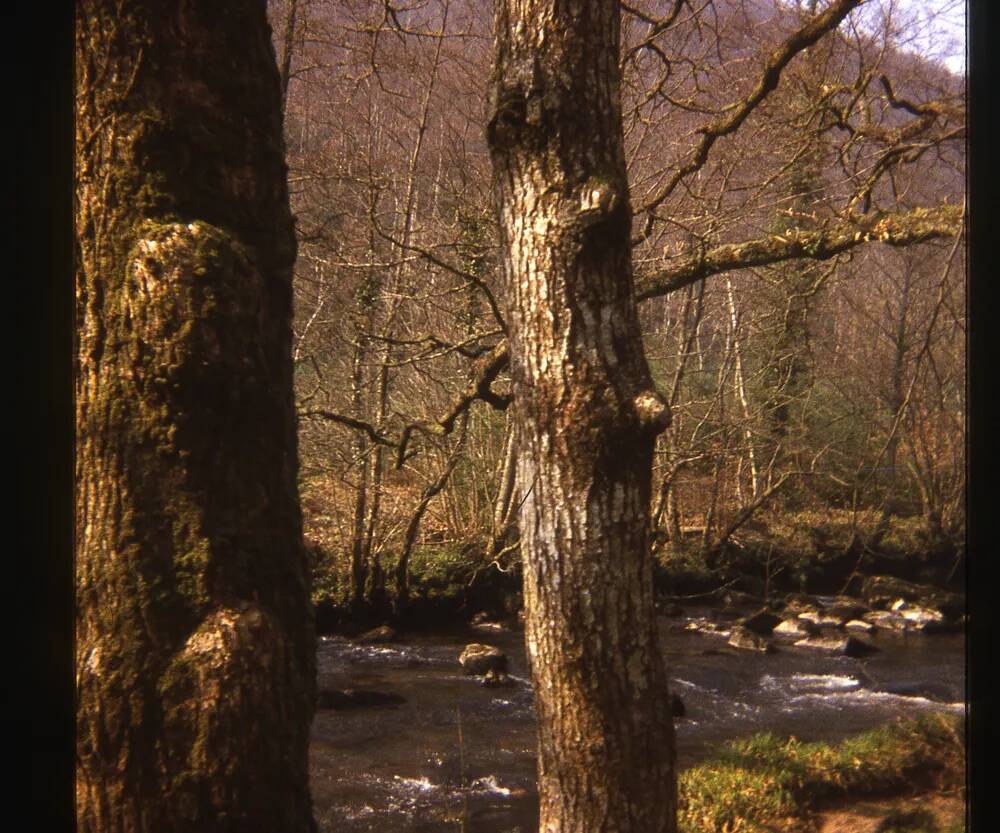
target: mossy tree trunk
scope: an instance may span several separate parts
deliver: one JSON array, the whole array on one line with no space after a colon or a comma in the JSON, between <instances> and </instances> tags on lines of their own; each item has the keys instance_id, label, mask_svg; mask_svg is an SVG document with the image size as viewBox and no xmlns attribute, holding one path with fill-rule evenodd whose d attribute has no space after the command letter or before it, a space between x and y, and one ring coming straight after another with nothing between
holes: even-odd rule
<instances>
[{"instance_id":1,"label":"mossy tree trunk","mask_svg":"<svg viewBox=\"0 0 1000 833\"><path fill-rule=\"evenodd\" d=\"M527 616L526 633L539 725L540 832L553 833L662 833L675 830L674 741L663 659L658 646L653 608L649 524L652 456L656 435L669 424L669 408L653 387L638 328L629 241L631 216L623 146L618 59L620 5L612 0L583 0L571 4L545 0L499 0L496 6L496 46L489 139L500 222L512 376L515 391L521 531Z\"/></svg>"},{"instance_id":2,"label":"mossy tree trunk","mask_svg":"<svg viewBox=\"0 0 1000 833\"><path fill-rule=\"evenodd\" d=\"M314 705L314 641L296 481L297 455L291 360L291 274L296 245L288 201L281 118L281 90L263 2L229 3L81 0L77 7L77 453L77 810L79 831L306 831L314 829L307 779L308 732Z\"/></svg>"}]
</instances>

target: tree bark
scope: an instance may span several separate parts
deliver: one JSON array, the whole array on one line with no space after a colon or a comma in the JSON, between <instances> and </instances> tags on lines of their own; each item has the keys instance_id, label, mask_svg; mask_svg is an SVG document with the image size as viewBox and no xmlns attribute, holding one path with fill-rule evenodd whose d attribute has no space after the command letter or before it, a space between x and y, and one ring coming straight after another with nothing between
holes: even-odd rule
<instances>
[{"instance_id":1,"label":"tree bark","mask_svg":"<svg viewBox=\"0 0 1000 833\"><path fill-rule=\"evenodd\" d=\"M77 8L77 365L76 369L77 825L80 831L313 831L307 767L308 736L315 695L314 640L296 480L298 466L291 363L291 279L295 242L286 184L279 79L263 2L231 4L81 0Z\"/></svg>"},{"instance_id":2,"label":"tree bark","mask_svg":"<svg viewBox=\"0 0 1000 833\"><path fill-rule=\"evenodd\" d=\"M669 424L669 406L654 389L643 352L636 313L629 241L631 215L623 149L618 61L619 5L608 0L562 4L548 0L498 1L491 118L488 128L500 225L517 427L518 471L527 615L526 632L539 724L540 832L548 833L658 833L675 830L674 744L664 663L658 646L653 607L649 523L652 456L656 435Z\"/></svg>"}]
</instances>

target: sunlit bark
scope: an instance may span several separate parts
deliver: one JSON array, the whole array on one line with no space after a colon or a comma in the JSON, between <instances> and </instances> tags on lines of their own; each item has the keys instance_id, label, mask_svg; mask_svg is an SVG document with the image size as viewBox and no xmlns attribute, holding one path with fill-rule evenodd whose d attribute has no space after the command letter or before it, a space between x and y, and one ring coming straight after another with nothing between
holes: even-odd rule
<instances>
[{"instance_id":1,"label":"sunlit bark","mask_svg":"<svg viewBox=\"0 0 1000 833\"><path fill-rule=\"evenodd\" d=\"M661 833L675 826L674 745L665 671L655 629L648 530L652 455L656 437L669 423L669 407L653 387L642 347L632 286L629 195L624 161L618 69L619 4L596 0L573 4L507 1L497 3L492 116L488 130L500 223L517 431L518 484L526 609L526 637L534 684L539 730L540 830L549 833Z\"/></svg>"}]
</instances>

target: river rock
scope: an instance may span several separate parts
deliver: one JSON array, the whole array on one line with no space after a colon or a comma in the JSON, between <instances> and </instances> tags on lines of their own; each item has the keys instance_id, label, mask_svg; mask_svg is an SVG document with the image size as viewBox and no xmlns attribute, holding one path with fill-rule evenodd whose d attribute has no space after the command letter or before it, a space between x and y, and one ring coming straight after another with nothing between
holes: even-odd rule
<instances>
[{"instance_id":1,"label":"river rock","mask_svg":"<svg viewBox=\"0 0 1000 833\"><path fill-rule=\"evenodd\" d=\"M901 607L893 606L893 611L898 613L915 629L920 630L925 628L929 624L939 624L944 622L945 617L940 611L928 608L917 606L904 602Z\"/></svg>"},{"instance_id":2,"label":"river rock","mask_svg":"<svg viewBox=\"0 0 1000 833\"><path fill-rule=\"evenodd\" d=\"M481 612L472 617L469 624L471 629L478 632L491 633L506 631L507 627L504 623L492 619L488 613Z\"/></svg>"},{"instance_id":3,"label":"river rock","mask_svg":"<svg viewBox=\"0 0 1000 833\"><path fill-rule=\"evenodd\" d=\"M484 687L493 688L510 687L516 685L516 682L506 673L502 671L491 670L485 673L482 678L481 683Z\"/></svg>"},{"instance_id":4,"label":"river rock","mask_svg":"<svg viewBox=\"0 0 1000 833\"><path fill-rule=\"evenodd\" d=\"M869 622L879 628L890 630L905 631L908 626L907 620L897 613L889 611L870 611L862 616L863 621Z\"/></svg>"},{"instance_id":5,"label":"river rock","mask_svg":"<svg viewBox=\"0 0 1000 833\"><path fill-rule=\"evenodd\" d=\"M848 630L853 630L870 634L875 633L877 629L875 625L860 619L852 619L845 624L844 628Z\"/></svg>"},{"instance_id":6,"label":"river rock","mask_svg":"<svg viewBox=\"0 0 1000 833\"><path fill-rule=\"evenodd\" d=\"M818 628L842 628L846 620L840 616L831 614L824 611L807 611L798 614L798 619L810 622Z\"/></svg>"},{"instance_id":7,"label":"river rock","mask_svg":"<svg viewBox=\"0 0 1000 833\"><path fill-rule=\"evenodd\" d=\"M783 621L775 627L772 633L778 636L803 637L809 636L818 633L818 627L808 620L795 617Z\"/></svg>"},{"instance_id":8,"label":"river rock","mask_svg":"<svg viewBox=\"0 0 1000 833\"><path fill-rule=\"evenodd\" d=\"M841 637L833 636L815 636L794 642L795 646L817 650L833 654L837 654L855 658L869 655L878 651L875 646L852 636Z\"/></svg>"},{"instance_id":9,"label":"river rock","mask_svg":"<svg viewBox=\"0 0 1000 833\"><path fill-rule=\"evenodd\" d=\"M692 631L704 634L719 636L729 636L729 629L718 623L702 617L698 617L687 622L683 625L683 630L688 631Z\"/></svg>"},{"instance_id":10,"label":"river rock","mask_svg":"<svg viewBox=\"0 0 1000 833\"><path fill-rule=\"evenodd\" d=\"M733 647L765 653L775 651L774 646L762 637L743 626L737 626L732 629L730 637L727 644Z\"/></svg>"},{"instance_id":11,"label":"river rock","mask_svg":"<svg viewBox=\"0 0 1000 833\"><path fill-rule=\"evenodd\" d=\"M919 584L888 576L871 576L863 583L862 592L866 599L875 608L887 608L900 599L923 607L937 609L948 619L955 619L964 612L964 600L961 595L939 589L930 585Z\"/></svg>"},{"instance_id":12,"label":"river rock","mask_svg":"<svg viewBox=\"0 0 1000 833\"><path fill-rule=\"evenodd\" d=\"M488 671L507 672L508 658L501 650L492 646L476 643L471 643L466 646L460 655L458 660L467 675L485 675Z\"/></svg>"},{"instance_id":13,"label":"river rock","mask_svg":"<svg viewBox=\"0 0 1000 833\"><path fill-rule=\"evenodd\" d=\"M870 610L870 607L856 600L846 597L835 597L830 603L824 606L823 611L826 615L838 618L846 622L847 621L859 619L862 615Z\"/></svg>"},{"instance_id":14,"label":"river rock","mask_svg":"<svg viewBox=\"0 0 1000 833\"><path fill-rule=\"evenodd\" d=\"M752 632L761 636L769 636L781 621L781 619L766 609L762 609L756 613L743 619L740 623L743 627Z\"/></svg>"},{"instance_id":15,"label":"river rock","mask_svg":"<svg viewBox=\"0 0 1000 833\"><path fill-rule=\"evenodd\" d=\"M383 644L396 641L398 636L396 631L389 625L382 625L357 636L355 641L362 644Z\"/></svg>"},{"instance_id":16,"label":"river rock","mask_svg":"<svg viewBox=\"0 0 1000 833\"><path fill-rule=\"evenodd\" d=\"M794 593L788 595L785 599L783 609L783 613L787 615L795 615L799 613L818 609L818 604L813 598L806 594L802 593Z\"/></svg>"},{"instance_id":17,"label":"river rock","mask_svg":"<svg viewBox=\"0 0 1000 833\"><path fill-rule=\"evenodd\" d=\"M317 700L317 706L321 709L343 710L360 708L402 704L406 702L405 698L395 693L360 689L331 690L327 689L318 691Z\"/></svg>"}]
</instances>

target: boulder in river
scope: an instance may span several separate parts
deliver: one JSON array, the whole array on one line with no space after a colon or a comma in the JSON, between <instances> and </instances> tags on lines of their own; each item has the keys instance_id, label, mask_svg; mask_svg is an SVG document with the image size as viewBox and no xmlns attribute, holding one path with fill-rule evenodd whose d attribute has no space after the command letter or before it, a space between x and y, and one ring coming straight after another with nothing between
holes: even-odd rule
<instances>
[{"instance_id":1,"label":"boulder in river","mask_svg":"<svg viewBox=\"0 0 1000 833\"><path fill-rule=\"evenodd\" d=\"M823 611L828 616L837 618L843 621L847 621L859 619L862 615L870 610L869 606L856 600L853 600L848 597L835 597L830 603L824 606Z\"/></svg>"},{"instance_id":2,"label":"boulder in river","mask_svg":"<svg viewBox=\"0 0 1000 833\"><path fill-rule=\"evenodd\" d=\"M745 628L750 631L761 636L769 636L781 621L779 617L766 609L763 609L743 619L740 624Z\"/></svg>"},{"instance_id":3,"label":"boulder in river","mask_svg":"<svg viewBox=\"0 0 1000 833\"><path fill-rule=\"evenodd\" d=\"M874 645L851 636L814 636L795 642L794 646L818 650L827 653L842 655L855 658L867 656L878 651Z\"/></svg>"},{"instance_id":4,"label":"boulder in river","mask_svg":"<svg viewBox=\"0 0 1000 833\"><path fill-rule=\"evenodd\" d=\"M485 675L488 671L507 672L508 658L501 650L492 646L476 643L471 643L466 646L459 657L459 662L467 675Z\"/></svg>"},{"instance_id":5,"label":"boulder in river","mask_svg":"<svg viewBox=\"0 0 1000 833\"><path fill-rule=\"evenodd\" d=\"M874 633L877 629L875 625L869 622L859 619L852 619L845 624L844 629L851 630L870 634Z\"/></svg>"},{"instance_id":6,"label":"boulder in river","mask_svg":"<svg viewBox=\"0 0 1000 833\"><path fill-rule=\"evenodd\" d=\"M945 617L940 611L929 608L909 604L904 602L903 606L899 607L893 606L893 611L898 613L912 626L916 629L923 629L929 624L939 624L944 622Z\"/></svg>"},{"instance_id":7,"label":"boulder in river","mask_svg":"<svg viewBox=\"0 0 1000 833\"><path fill-rule=\"evenodd\" d=\"M869 622L878 628L902 631L906 630L908 625L907 620L897 613L889 611L872 611L862 616L863 621Z\"/></svg>"},{"instance_id":8,"label":"boulder in river","mask_svg":"<svg viewBox=\"0 0 1000 833\"><path fill-rule=\"evenodd\" d=\"M813 623L807 619L801 619L797 617L784 620L773 629L772 634L779 636L804 637L813 635L819 632L818 627Z\"/></svg>"},{"instance_id":9,"label":"boulder in river","mask_svg":"<svg viewBox=\"0 0 1000 833\"><path fill-rule=\"evenodd\" d=\"M772 652L776 649L766 638L762 637L743 626L735 626L732 631L728 643L732 647L764 653Z\"/></svg>"},{"instance_id":10,"label":"boulder in river","mask_svg":"<svg viewBox=\"0 0 1000 833\"><path fill-rule=\"evenodd\" d=\"M845 623L846 619L838 615L829 613L826 611L806 611L798 614L799 620L809 621L818 628L841 628Z\"/></svg>"},{"instance_id":11,"label":"boulder in river","mask_svg":"<svg viewBox=\"0 0 1000 833\"><path fill-rule=\"evenodd\" d=\"M320 689L317 696L317 706L321 709L341 710L401 704L406 702L405 698L395 693L361 689L348 689L342 690Z\"/></svg>"},{"instance_id":12,"label":"boulder in river","mask_svg":"<svg viewBox=\"0 0 1000 833\"><path fill-rule=\"evenodd\" d=\"M356 637L355 641L361 644L383 644L393 642L397 640L398 636L397 632L389 625L382 625L361 634Z\"/></svg>"}]
</instances>

